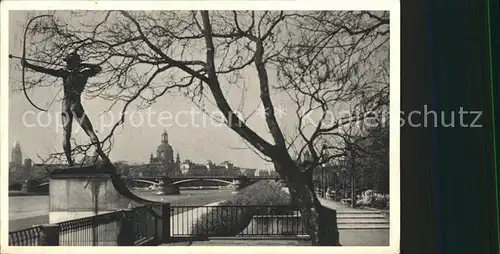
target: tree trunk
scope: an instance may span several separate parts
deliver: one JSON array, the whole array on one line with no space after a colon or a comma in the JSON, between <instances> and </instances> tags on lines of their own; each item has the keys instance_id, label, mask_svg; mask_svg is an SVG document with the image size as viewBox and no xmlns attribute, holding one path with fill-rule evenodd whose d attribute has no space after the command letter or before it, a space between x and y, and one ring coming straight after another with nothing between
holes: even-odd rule
<instances>
[{"instance_id":1,"label":"tree trunk","mask_svg":"<svg viewBox=\"0 0 500 254\"><path fill-rule=\"evenodd\" d=\"M319 229L319 212L321 205L314 192L314 188L312 185L312 177L310 180L302 173L294 162L291 160L289 161L281 161L275 164L277 172L284 177L288 185L292 199L296 204L300 206L301 217L307 231L311 238L312 245L319 245L320 240Z\"/></svg>"},{"instance_id":2,"label":"tree trunk","mask_svg":"<svg viewBox=\"0 0 500 254\"><path fill-rule=\"evenodd\" d=\"M314 192L313 169L306 169L303 174L308 188L313 197L313 202L315 210L317 213L317 225L318 233L317 238L316 245L321 246L340 246L338 236L338 228L336 216L336 211L328 208L324 207L319 200L315 191Z\"/></svg>"},{"instance_id":3,"label":"tree trunk","mask_svg":"<svg viewBox=\"0 0 500 254\"><path fill-rule=\"evenodd\" d=\"M296 200L297 200L300 207L301 216L307 231L311 238L312 245L319 245L320 240L319 229L319 211L318 207L320 206L319 202L313 191L312 191L305 185L300 183L300 181L293 180L290 184L292 187L290 193L296 196Z\"/></svg>"}]
</instances>

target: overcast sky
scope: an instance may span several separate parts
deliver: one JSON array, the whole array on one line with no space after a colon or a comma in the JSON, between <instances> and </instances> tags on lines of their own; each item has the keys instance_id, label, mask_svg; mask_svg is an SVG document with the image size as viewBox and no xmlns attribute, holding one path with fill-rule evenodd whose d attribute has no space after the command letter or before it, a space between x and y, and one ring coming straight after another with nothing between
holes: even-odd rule
<instances>
[{"instance_id":1,"label":"overcast sky","mask_svg":"<svg viewBox=\"0 0 500 254\"><path fill-rule=\"evenodd\" d=\"M150 108L152 124L143 124L134 128L132 121L126 119L124 128L116 134L115 145L110 155L111 160L116 161L123 160L133 163L147 163L151 152L155 152L157 146L160 142L160 135L166 128L169 134L169 139L175 153L179 152L182 160L189 159L196 162L204 162L208 160L218 163L227 160L238 166L261 169L270 166L252 151L248 150L238 135L225 126L210 124L210 118L206 118L209 123L199 127L188 124L190 120L186 116L180 118L183 127L168 120L170 127L158 123L158 113L167 110L175 117L176 113L199 109L187 99L181 96L173 96L167 94ZM55 96L56 97L47 114L41 113L31 106L22 92L11 92L10 96L9 139L11 147L14 141L19 141L22 147L23 157L39 161L38 156L46 157L49 152L62 151L62 136L61 129L56 127L61 105L62 92L58 93L62 80L58 79L53 88L46 88L34 89L27 92L35 104L46 109ZM21 56L24 24L26 24L26 15L22 13L10 14L10 28L9 49L11 54ZM245 111L249 112L257 108L260 102L257 79L253 78L255 74L250 72L242 75L249 88L246 92ZM83 99L83 106L97 130L101 126L99 113L109 104L99 100L87 100ZM254 116L248 124L256 131L268 140L269 136L264 119L260 116ZM12 87L19 87L20 70L11 64L9 73ZM88 138L75 121L73 132L79 142L84 143L88 142ZM234 90L228 93L228 98L231 104L239 102L242 91ZM286 108L287 100L283 96L274 98L274 106ZM289 115L285 113L278 119L284 124ZM107 135L108 130L98 133L99 138ZM202 121L201 113L195 122L201 125ZM41 121L46 127L37 124L37 115ZM120 107L114 111L117 117ZM282 125L286 132L287 123ZM11 63L20 60L10 60Z\"/></svg>"}]
</instances>

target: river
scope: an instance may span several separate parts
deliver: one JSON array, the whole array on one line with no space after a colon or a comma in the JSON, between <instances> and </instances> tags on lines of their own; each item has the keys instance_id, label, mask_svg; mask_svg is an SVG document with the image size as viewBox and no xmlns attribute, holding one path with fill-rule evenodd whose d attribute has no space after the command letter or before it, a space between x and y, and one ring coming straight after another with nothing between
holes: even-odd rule
<instances>
[{"instance_id":1,"label":"river","mask_svg":"<svg viewBox=\"0 0 500 254\"><path fill-rule=\"evenodd\" d=\"M48 223L49 196L11 196L9 199L9 231L14 231L29 227L36 224L41 224ZM233 189L225 189L213 190L181 190L181 195L158 195L152 191L132 191L137 195L145 199L155 201L163 201L172 205L203 205L227 199L231 197Z\"/></svg>"}]
</instances>

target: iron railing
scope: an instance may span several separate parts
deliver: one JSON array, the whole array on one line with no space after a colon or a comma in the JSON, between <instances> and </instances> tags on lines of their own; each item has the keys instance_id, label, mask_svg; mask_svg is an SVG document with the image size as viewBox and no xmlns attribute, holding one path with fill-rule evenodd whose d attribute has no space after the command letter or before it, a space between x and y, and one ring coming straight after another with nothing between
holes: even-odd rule
<instances>
[{"instance_id":1,"label":"iron railing","mask_svg":"<svg viewBox=\"0 0 500 254\"><path fill-rule=\"evenodd\" d=\"M115 212L98 215L59 223L59 246L116 246L119 227L119 223L122 217L122 211Z\"/></svg>"},{"instance_id":2,"label":"iron railing","mask_svg":"<svg viewBox=\"0 0 500 254\"><path fill-rule=\"evenodd\" d=\"M279 236L288 236L307 235L306 230L302 222L298 207L289 205L273 206L224 206L172 206L171 229L171 237L222 236L268 236L272 235Z\"/></svg>"},{"instance_id":3,"label":"iron railing","mask_svg":"<svg viewBox=\"0 0 500 254\"><path fill-rule=\"evenodd\" d=\"M41 228L42 230L41 226L37 226L13 232L9 232L9 245L12 246L37 246L40 238Z\"/></svg>"},{"instance_id":4,"label":"iron railing","mask_svg":"<svg viewBox=\"0 0 500 254\"><path fill-rule=\"evenodd\" d=\"M133 210L133 214L132 215L134 223L133 229L135 233L135 245L151 245L162 240L157 237L163 234L162 229L163 231L161 220L162 222L162 218L161 207L155 207L145 206Z\"/></svg>"},{"instance_id":5,"label":"iron railing","mask_svg":"<svg viewBox=\"0 0 500 254\"><path fill-rule=\"evenodd\" d=\"M124 210L62 222L55 224L58 229L58 246L114 246L119 245L121 234L135 234L133 237L134 242L129 245L149 245L153 243L157 243L162 235L162 207L141 206L130 210ZM43 228L42 226L37 226L17 231L9 232L9 246L36 246L41 245L40 240ZM127 219L132 222L129 229L121 228L127 225L123 222Z\"/></svg>"},{"instance_id":6,"label":"iron railing","mask_svg":"<svg viewBox=\"0 0 500 254\"><path fill-rule=\"evenodd\" d=\"M214 237L277 236L307 236L308 234L302 221L300 212L298 207L288 205L272 206L173 206L166 204L160 206L147 206L63 222L53 225L47 225L39 226L9 233L9 246L18 246L58 245L69 246L95 246L118 245L122 246L141 245L157 245L174 240L173 238ZM339 245L338 237L339 237L336 218L336 211L324 207L319 211L321 219L320 232L322 241L321 245L335 246ZM55 231L47 230L50 228L58 230Z\"/></svg>"}]
</instances>

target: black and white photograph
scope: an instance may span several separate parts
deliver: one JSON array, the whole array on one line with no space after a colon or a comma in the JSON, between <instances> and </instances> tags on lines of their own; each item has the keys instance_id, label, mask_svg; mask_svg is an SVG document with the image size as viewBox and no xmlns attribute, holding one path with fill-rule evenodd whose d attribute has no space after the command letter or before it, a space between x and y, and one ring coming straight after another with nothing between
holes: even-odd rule
<instances>
[{"instance_id":1,"label":"black and white photograph","mask_svg":"<svg viewBox=\"0 0 500 254\"><path fill-rule=\"evenodd\" d=\"M399 37L393 38L399 28L399 4L395 1L376 1L366 4L307 1L283 1L272 4L256 1L212 5L193 1L122 1L72 1L43 5L44 1L27 4L8 1L2 4L2 84L1 88L2 148L2 248L13 254L18 246L123 246L197 247L262 247L319 246L328 246L341 253L397 253L399 249L399 73Z\"/></svg>"}]
</instances>

